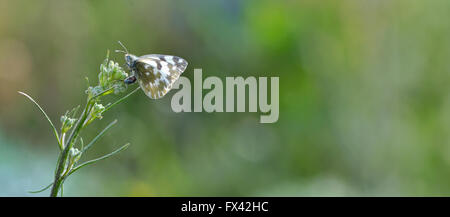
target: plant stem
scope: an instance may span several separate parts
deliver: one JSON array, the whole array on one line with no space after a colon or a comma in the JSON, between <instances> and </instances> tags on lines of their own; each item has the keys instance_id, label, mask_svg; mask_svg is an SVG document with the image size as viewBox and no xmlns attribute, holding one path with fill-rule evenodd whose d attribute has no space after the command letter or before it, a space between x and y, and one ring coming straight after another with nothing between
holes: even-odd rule
<instances>
[{"instance_id":1,"label":"plant stem","mask_svg":"<svg viewBox=\"0 0 450 217\"><path fill-rule=\"evenodd\" d=\"M91 106L91 101L90 99L87 103L85 108L83 112L77 122L74 129L70 135L69 139L68 139L62 152L60 153L59 158L57 165L57 170L56 170L54 182L52 187L50 196L52 197L56 197L60 188L61 184L64 179L62 175L69 152L73 145L72 141L78 134L83 124L84 123Z\"/></svg>"},{"instance_id":2,"label":"plant stem","mask_svg":"<svg viewBox=\"0 0 450 217\"><path fill-rule=\"evenodd\" d=\"M88 100L84 109L73 129L69 137L66 141L64 145L64 149L60 153L58 160L57 167L55 172L55 176L50 195L52 197L56 197L59 191L62 187L64 180L71 174L71 171L64 171L67 160L69 156L69 150L73 147L74 143L74 139L76 139L80 132L83 128L87 118L91 112L94 103L95 103L94 99L103 95L112 89L108 89L97 95L89 99ZM111 105L106 108L104 112L108 111L112 107L118 104L130 96L137 91L139 87L134 90ZM76 169L78 169L85 165L95 162L96 161L92 161L81 165ZM129 145L126 145L118 151L125 149ZM115 153L110 154L103 158L106 158ZM89 144L87 148L93 144ZM94 143L97 138L94 138ZM109 128L110 126L106 127ZM115 122L112 123L115 124Z\"/></svg>"}]
</instances>

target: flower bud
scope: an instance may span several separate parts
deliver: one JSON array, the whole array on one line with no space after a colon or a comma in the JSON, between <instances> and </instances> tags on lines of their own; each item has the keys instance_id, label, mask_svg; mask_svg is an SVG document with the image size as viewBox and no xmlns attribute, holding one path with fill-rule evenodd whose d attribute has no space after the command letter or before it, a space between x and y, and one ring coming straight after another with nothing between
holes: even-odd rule
<instances>
[{"instance_id":1,"label":"flower bud","mask_svg":"<svg viewBox=\"0 0 450 217\"><path fill-rule=\"evenodd\" d=\"M128 75L119 65L119 64L111 60L105 59L106 60L102 63L100 67L100 71L98 76L99 82L99 86L103 91L112 88L114 89L114 93L118 94L119 93L123 92L126 90L126 86L123 81Z\"/></svg>"},{"instance_id":2,"label":"flower bud","mask_svg":"<svg viewBox=\"0 0 450 217\"><path fill-rule=\"evenodd\" d=\"M92 116L93 118L97 118L101 119L102 117L102 113L104 112L105 108L102 104L96 103L95 103L93 108L92 111Z\"/></svg>"},{"instance_id":3,"label":"flower bud","mask_svg":"<svg viewBox=\"0 0 450 217\"><path fill-rule=\"evenodd\" d=\"M81 152L76 148L71 148L69 152L70 157L73 157L79 155Z\"/></svg>"},{"instance_id":4,"label":"flower bud","mask_svg":"<svg viewBox=\"0 0 450 217\"><path fill-rule=\"evenodd\" d=\"M75 123L77 119L66 117L68 116L64 115L62 116L61 117L62 127L61 129L62 133L65 133L70 130Z\"/></svg>"},{"instance_id":5,"label":"flower bud","mask_svg":"<svg viewBox=\"0 0 450 217\"><path fill-rule=\"evenodd\" d=\"M71 163L72 164L67 166L71 166L73 165L81 158L82 152L76 148L74 148L72 147L69 151L69 158Z\"/></svg>"}]
</instances>

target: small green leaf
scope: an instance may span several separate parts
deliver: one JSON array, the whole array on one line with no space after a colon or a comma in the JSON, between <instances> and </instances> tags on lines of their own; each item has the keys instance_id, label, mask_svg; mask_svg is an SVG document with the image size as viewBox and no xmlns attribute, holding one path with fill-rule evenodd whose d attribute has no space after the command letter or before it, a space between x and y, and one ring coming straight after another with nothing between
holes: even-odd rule
<instances>
[{"instance_id":1,"label":"small green leaf","mask_svg":"<svg viewBox=\"0 0 450 217\"><path fill-rule=\"evenodd\" d=\"M51 183L47 186L39 190L35 191L27 191L30 193L39 193L44 191L51 187L53 184L53 182Z\"/></svg>"},{"instance_id":2,"label":"small green leaf","mask_svg":"<svg viewBox=\"0 0 450 217\"><path fill-rule=\"evenodd\" d=\"M113 107L114 106L118 104L133 94L138 90L141 88L139 87L137 87L137 88L129 93L125 96L121 98L115 102L110 105L109 105L104 109L103 113L107 111Z\"/></svg>"},{"instance_id":3,"label":"small green leaf","mask_svg":"<svg viewBox=\"0 0 450 217\"><path fill-rule=\"evenodd\" d=\"M83 153L88 150L91 146L105 134L107 130L111 128L113 125L117 123L117 119L112 122L95 137L89 144L85 146L82 150Z\"/></svg>"},{"instance_id":4,"label":"small green leaf","mask_svg":"<svg viewBox=\"0 0 450 217\"><path fill-rule=\"evenodd\" d=\"M85 166L92 164L101 160L106 159L126 149L130 144L128 143L126 144L120 148L110 153L98 158L88 161L85 162L76 167L69 172L66 177L70 176L73 173L79 169L80 169Z\"/></svg>"},{"instance_id":5,"label":"small green leaf","mask_svg":"<svg viewBox=\"0 0 450 217\"><path fill-rule=\"evenodd\" d=\"M60 142L60 141L57 130L52 122L49 117L38 103L30 96L25 93L18 91L18 93L24 95L26 97L35 104L44 115L50 124L53 129L55 135L59 145L60 150L63 150L63 146Z\"/></svg>"}]
</instances>

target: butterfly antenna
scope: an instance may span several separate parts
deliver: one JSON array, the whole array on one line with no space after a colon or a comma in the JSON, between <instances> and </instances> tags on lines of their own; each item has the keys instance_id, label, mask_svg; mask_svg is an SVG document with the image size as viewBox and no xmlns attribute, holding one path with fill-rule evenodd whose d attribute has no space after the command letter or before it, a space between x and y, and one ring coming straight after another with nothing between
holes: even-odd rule
<instances>
[{"instance_id":1,"label":"butterfly antenna","mask_svg":"<svg viewBox=\"0 0 450 217\"><path fill-rule=\"evenodd\" d=\"M115 50L116 53L121 52L122 53L126 53L124 54L128 53L122 50Z\"/></svg>"},{"instance_id":2,"label":"butterfly antenna","mask_svg":"<svg viewBox=\"0 0 450 217\"><path fill-rule=\"evenodd\" d=\"M128 53L129 53L126 47L119 41L117 42L123 47L127 54ZM117 50L116 49L116 51L117 51ZM123 51L122 50L122 52L123 52Z\"/></svg>"}]
</instances>

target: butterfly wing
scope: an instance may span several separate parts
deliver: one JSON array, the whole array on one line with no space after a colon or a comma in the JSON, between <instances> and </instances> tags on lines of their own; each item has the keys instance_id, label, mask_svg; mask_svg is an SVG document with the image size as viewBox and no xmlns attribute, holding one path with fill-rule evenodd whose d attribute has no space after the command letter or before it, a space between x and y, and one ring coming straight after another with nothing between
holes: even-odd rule
<instances>
[{"instance_id":1,"label":"butterfly wing","mask_svg":"<svg viewBox=\"0 0 450 217\"><path fill-rule=\"evenodd\" d=\"M188 64L187 61L182 58L175 56L168 55L154 54L148 54L150 55L146 55L139 57L142 58L149 58L166 62L176 67L176 69L180 71L180 75L185 70Z\"/></svg>"},{"instance_id":2,"label":"butterfly wing","mask_svg":"<svg viewBox=\"0 0 450 217\"><path fill-rule=\"evenodd\" d=\"M179 57L164 55L151 54L139 57L135 64L138 81L141 87L147 96L153 99L157 99L162 97L169 92L175 82L184 71L187 66L187 61Z\"/></svg>"}]
</instances>

